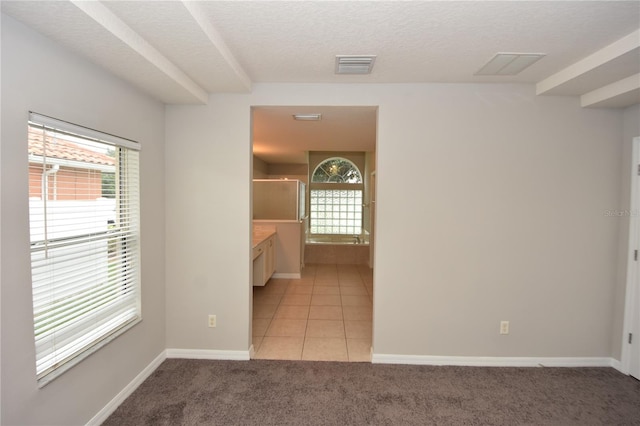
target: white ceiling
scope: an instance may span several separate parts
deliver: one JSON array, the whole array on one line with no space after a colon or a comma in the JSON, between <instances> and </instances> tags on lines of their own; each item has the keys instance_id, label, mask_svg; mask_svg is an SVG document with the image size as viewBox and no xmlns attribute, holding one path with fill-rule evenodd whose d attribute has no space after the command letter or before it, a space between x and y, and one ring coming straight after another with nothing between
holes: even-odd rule
<instances>
[{"instance_id":1,"label":"white ceiling","mask_svg":"<svg viewBox=\"0 0 640 426\"><path fill-rule=\"evenodd\" d=\"M282 82L327 83L517 82L535 84L539 95L578 95L584 107L623 107L640 102L640 1L632 1L306 1L3 1L2 11L93 61L165 103L206 103L210 92L250 92L253 83ZM517 76L474 76L475 72L498 52L543 53L547 55ZM377 54L373 73L363 76L334 75L334 56L343 54ZM290 117L291 111L283 109L256 109L256 124L261 122L262 116L282 114L290 126L299 126ZM335 108L324 111L326 120L312 124L321 129L332 125ZM276 133L275 129L256 129L256 142ZM277 137L298 133L299 129L292 127ZM357 117L364 112L357 109L352 111ZM278 155L273 154L270 161L277 161ZM367 113L375 118L375 110Z\"/></svg>"},{"instance_id":2,"label":"white ceiling","mask_svg":"<svg viewBox=\"0 0 640 426\"><path fill-rule=\"evenodd\" d=\"M307 164L307 151L375 151L377 107L289 106L287 107L254 107L252 111L253 123L253 149L255 155L268 163L284 163ZM322 113L321 121L297 121L293 119L293 114L311 114Z\"/></svg>"}]
</instances>

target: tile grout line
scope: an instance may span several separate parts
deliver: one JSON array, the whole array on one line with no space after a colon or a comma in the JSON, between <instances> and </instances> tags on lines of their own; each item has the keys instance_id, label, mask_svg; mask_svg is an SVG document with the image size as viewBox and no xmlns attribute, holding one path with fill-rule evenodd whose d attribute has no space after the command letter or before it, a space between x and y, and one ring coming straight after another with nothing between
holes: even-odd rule
<instances>
[{"instance_id":1,"label":"tile grout line","mask_svg":"<svg viewBox=\"0 0 640 426\"><path fill-rule=\"evenodd\" d=\"M307 312L307 317L305 325L305 332L303 337L303 341L301 349L300 358L301 362L303 359L304 349L305 347L307 335L307 331L309 324L309 318L311 305L311 301L313 297L313 290L315 286L315 273L314 276L313 282L311 285L311 296L309 300L309 308Z\"/></svg>"},{"instance_id":2,"label":"tile grout line","mask_svg":"<svg viewBox=\"0 0 640 426\"><path fill-rule=\"evenodd\" d=\"M342 322L346 353L347 357L347 362L356 362L351 359L346 330L346 321L344 311L343 299L342 299L344 288L348 286L341 286L339 270L345 271L332 264L333 268L327 269L328 273L323 274L323 281L328 281L335 285L330 287L336 287L340 302L340 318ZM313 275L309 276L311 283L311 289L309 301L307 305L307 313L305 317L305 327L302 348L299 359L302 359L308 336L308 331L310 319L310 310L312 305L311 301L315 292L315 289L318 285L317 268ZM264 342L267 332L272 325L277 313L283 308L284 298L291 292L295 285L295 280L288 280L286 285L279 299L274 313L269 317L265 332L263 336L257 336L262 338ZM360 269L357 269L358 273L358 287L362 288L366 291L370 303L372 303L372 299L366 284L363 273ZM353 278L352 269L342 273L343 279L347 282L353 281L349 277ZM256 353L260 353L264 347L261 342L261 347ZM335 274L330 272L335 270ZM361 320L366 322L368 320Z\"/></svg>"}]
</instances>

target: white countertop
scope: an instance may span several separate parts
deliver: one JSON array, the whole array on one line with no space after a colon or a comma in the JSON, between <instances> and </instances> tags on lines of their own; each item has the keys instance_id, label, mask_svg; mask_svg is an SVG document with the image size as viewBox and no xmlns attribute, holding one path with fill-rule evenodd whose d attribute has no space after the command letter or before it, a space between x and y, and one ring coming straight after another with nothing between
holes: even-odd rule
<instances>
[{"instance_id":1,"label":"white countertop","mask_svg":"<svg viewBox=\"0 0 640 426\"><path fill-rule=\"evenodd\" d=\"M252 242L252 248L254 248L267 239L273 235L276 234L276 230L275 226L271 226L253 225Z\"/></svg>"}]
</instances>

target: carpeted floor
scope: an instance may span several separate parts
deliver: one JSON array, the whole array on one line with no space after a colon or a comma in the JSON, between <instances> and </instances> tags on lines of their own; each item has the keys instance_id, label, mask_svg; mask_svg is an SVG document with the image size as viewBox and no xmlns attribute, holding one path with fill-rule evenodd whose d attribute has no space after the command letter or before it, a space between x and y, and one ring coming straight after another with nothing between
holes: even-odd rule
<instances>
[{"instance_id":1,"label":"carpeted floor","mask_svg":"<svg viewBox=\"0 0 640 426\"><path fill-rule=\"evenodd\" d=\"M611 368L506 368L446 367L328 362L270 361L266 360L232 361L188 360L168 359L105 421L104 426L144 425L432 425L640 425L640 382Z\"/></svg>"}]
</instances>

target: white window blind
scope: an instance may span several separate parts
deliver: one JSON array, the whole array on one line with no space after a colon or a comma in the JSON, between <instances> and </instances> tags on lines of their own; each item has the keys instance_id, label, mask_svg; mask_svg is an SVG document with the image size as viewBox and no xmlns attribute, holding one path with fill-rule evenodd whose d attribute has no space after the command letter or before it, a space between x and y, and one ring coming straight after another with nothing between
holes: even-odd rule
<instances>
[{"instance_id":1,"label":"white window blind","mask_svg":"<svg viewBox=\"0 0 640 426\"><path fill-rule=\"evenodd\" d=\"M139 221L139 145L131 141L31 112L28 131L29 173L29 207L36 370L39 383L43 385L127 329L140 320Z\"/></svg>"}]
</instances>

